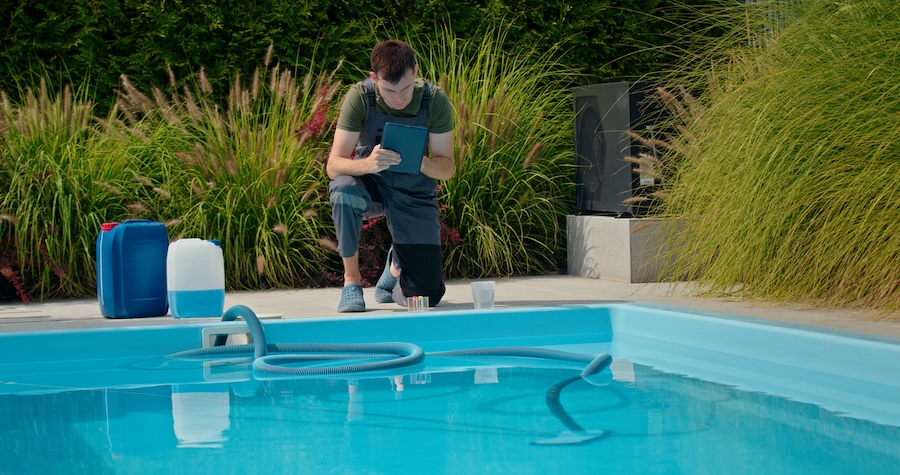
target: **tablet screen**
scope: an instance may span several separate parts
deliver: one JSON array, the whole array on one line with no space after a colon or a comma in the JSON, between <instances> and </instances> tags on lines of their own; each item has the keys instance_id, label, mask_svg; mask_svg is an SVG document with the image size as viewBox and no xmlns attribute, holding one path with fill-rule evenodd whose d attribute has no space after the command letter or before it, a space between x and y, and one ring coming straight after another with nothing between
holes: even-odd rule
<instances>
[{"instance_id":1,"label":"tablet screen","mask_svg":"<svg viewBox=\"0 0 900 475\"><path fill-rule=\"evenodd\" d=\"M407 125L390 122L384 126L381 144L382 148L394 151L401 155L401 163L388 167L389 171L414 174L420 172L421 163L427 147L428 130L424 127Z\"/></svg>"}]
</instances>

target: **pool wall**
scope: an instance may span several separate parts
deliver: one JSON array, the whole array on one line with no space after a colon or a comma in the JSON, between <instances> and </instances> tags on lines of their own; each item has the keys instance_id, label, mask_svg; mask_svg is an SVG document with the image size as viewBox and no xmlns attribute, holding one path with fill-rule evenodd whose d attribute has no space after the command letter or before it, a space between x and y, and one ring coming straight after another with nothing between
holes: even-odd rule
<instances>
[{"instance_id":1,"label":"pool wall","mask_svg":"<svg viewBox=\"0 0 900 475\"><path fill-rule=\"evenodd\" d=\"M900 357L900 340L723 314L691 311L683 308L654 304L615 306L609 310L614 336L612 350L614 356L668 371L731 385L744 390L764 392L814 404L852 416L900 426L900 370L896 367Z\"/></svg>"},{"instance_id":2,"label":"pool wall","mask_svg":"<svg viewBox=\"0 0 900 475\"><path fill-rule=\"evenodd\" d=\"M619 337L638 336L644 339L677 344L730 355L817 371L823 371L842 376L878 381L883 379L896 380L900 374L897 364L900 353L900 339L896 339L764 320L749 317L698 311L673 306L628 304L610 306L611 325L617 340L622 341Z\"/></svg>"},{"instance_id":3,"label":"pool wall","mask_svg":"<svg viewBox=\"0 0 900 475\"><path fill-rule=\"evenodd\" d=\"M559 342L584 342L611 341L612 335L608 306L565 306L481 311L459 311L306 319L262 320L268 343L349 343L397 341L420 344L428 351L439 351L443 349L477 347L489 342L495 346L506 341L520 345L555 344ZM28 332L0 334L0 346L3 356L1 364L27 364L44 362L100 359L118 355L158 356L201 346L201 334L204 327L227 327L235 323L212 321L190 321L157 326Z\"/></svg>"}]
</instances>

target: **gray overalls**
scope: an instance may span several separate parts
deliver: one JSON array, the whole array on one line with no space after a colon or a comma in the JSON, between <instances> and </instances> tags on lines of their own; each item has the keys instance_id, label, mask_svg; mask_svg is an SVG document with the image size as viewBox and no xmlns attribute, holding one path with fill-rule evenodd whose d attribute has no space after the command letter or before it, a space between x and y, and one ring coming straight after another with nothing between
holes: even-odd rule
<instances>
[{"instance_id":1,"label":"gray overalls","mask_svg":"<svg viewBox=\"0 0 900 475\"><path fill-rule=\"evenodd\" d=\"M445 294L442 271L439 212L436 181L422 173L410 174L383 171L379 173L360 176L340 176L331 181L329 187L339 254L344 258L358 253L362 220L384 215L392 237L393 247L392 259L396 267L402 269L399 284L404 296L428 296L430 305L435 306ZM381 140L384 123L393 122L409 125L426 126L431 86L427 82L418 116L409 118L397 117L375 112L376 99L373 81L365 80L369 107L367 120L356 147L356 158L366 158Z\"/></svg>"}]
</instances>

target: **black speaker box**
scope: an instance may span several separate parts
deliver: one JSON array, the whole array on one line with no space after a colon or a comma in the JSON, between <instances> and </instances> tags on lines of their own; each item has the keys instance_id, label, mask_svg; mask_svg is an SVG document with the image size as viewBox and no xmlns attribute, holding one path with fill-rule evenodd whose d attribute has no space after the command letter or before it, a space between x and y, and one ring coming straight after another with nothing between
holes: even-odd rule
<instances>
[{"instance_id":1,"label":"black speaker box","mask_svg":"<svg viewBox=\"0 0 900 475\"><path fill-rule=\"evenodd\" d=\"M642 178L634 171L635 165L624 160L628 156L637 156L642 152L658 155L654 151L645 149L640 142L627 135L629 130L650 138L656 124L660 119L662 112L657 100L651 100L655 85L648 82L618 82L577 87L573 89L575 120L574 134L576 158L576 205L580 214L604 214L626 217L636 216L648 213L652 207L652 201L640 203L630 203L625 200L647 194L658 185L657 181L646 177Z\"/></svg>"}]
</instances>

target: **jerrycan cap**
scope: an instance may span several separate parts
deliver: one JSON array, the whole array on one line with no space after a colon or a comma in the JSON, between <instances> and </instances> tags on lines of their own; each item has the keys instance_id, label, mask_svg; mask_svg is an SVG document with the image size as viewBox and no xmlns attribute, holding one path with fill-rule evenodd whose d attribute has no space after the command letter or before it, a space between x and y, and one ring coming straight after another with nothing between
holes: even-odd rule
<instances>
[{"instance_id":1,"label":"jerrycan cap","mask_svg":"<svg viewBox=\"0 0 900 475\"><path fill-rule=\"evenodd\" d=\"M111 230L119 224L118 222L111 222L107 223L103 223L101 226L101 231L106 232Z\"/></svg>"}]
</instances>

